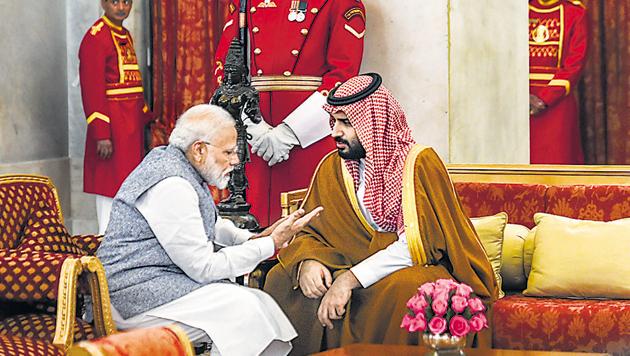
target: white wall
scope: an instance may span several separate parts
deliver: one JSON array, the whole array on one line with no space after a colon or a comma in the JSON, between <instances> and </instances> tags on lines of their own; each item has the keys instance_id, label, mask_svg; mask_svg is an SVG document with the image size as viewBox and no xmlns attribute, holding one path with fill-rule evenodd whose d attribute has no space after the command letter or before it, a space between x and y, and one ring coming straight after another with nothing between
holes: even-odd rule
<instances>
[{"instance_id":1,"label":"white wall","mask_svg":"<svg viewBox=\"0 0 630 356\"><path fill-rule=\"evenodd\" d=\"M379 72L383 77L384 83L401 103L405 110L409 124L417 141L424 145L433 146L442 158L448 158L448 134L449 130L448 99L448 11L447 0L420 1L416 0L363 0L366 7L367 25L364 57L361 72Z\"/></svg>"},{"instance_id":2,"label":"white wall","mask_svg":"<svg viewBox=\"0 0 630 356\"><path fill-rule=\"evenodd\" d=\"M367 16L366 48L361 72L375 71L382 74L386 85L400 101L404 108L415 138L421 144L433 146L444 160L454 163L527 163L529 158L528 84L527 3L522 1L462 0L433 0L429 1L407 0L364 0Z\"/></svg>"},{"instance_id":3,"label":"white wall","mask_svg":"<svg viewBox=\"0 0 630 356\"><path fill-rule=\"evenodd\" d=\"M31 173L51 176L59 191L62 207L66 213L70 205L68 158L68 145L66 71L65 1L22 0L24 1L0 0L2 19L0 23L0 48L4 54L0 57L0 77L2 81L0 88L0 174L9 173Z\"/></svg>"},{"instance_id":4,"label":"white wall","mask_svg":"<svg viewBox=\"0 0 630 356\"><path fill-rule=\"evenodd\" d=\"M528 18L528 5L526 1L464 0L451 0L450 19L450 108L449 161L455 163L529 163L529 96L528 77L529 65L527 24Z\"/></svg>"}]
</instances>

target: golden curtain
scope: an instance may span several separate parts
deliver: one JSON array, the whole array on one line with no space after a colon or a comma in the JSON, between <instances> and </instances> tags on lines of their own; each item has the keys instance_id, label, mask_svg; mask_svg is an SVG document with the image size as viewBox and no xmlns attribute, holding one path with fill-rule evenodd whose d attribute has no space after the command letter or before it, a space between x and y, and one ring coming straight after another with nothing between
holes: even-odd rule
<instances>
[{"instance_id":1,"label":"golden curtain","mask_svg":"<svg viewBox=\"0 0 630 356\"><path fill-rule=\"evenodd\" d=\"M630 164L630 20L630 1L585 0L591 22L589 56L580 86L580 109L585 162L589 164Z\"/></svg>"},{"instance_id":2,"label":"golden curtain","mask_svg":"<svg viewBox=\"0 0 630 356\"><path fill-rule=\"evenodd\" d=\"M159 120L152 128L152 147L166 144L176 120L185 110L194 105L209 102L215 88L212 73L216 48L222 31L228 0L154 0L152 4L153 84L154 110Z\"/></svg>"}]
</instances>

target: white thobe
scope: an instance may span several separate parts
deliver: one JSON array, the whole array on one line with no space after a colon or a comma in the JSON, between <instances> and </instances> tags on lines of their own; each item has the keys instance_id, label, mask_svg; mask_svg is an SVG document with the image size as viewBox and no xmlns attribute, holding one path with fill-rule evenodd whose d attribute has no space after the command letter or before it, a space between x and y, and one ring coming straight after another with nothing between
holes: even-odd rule
<instances>
[{"instance_id":1,"label":"white thobe","mask_svg":"<svg viewBox=\"0 0 630 356\"><path fill-rule=\"evenodd\" d=\"M213 343L213 354L234 355L255 355L262 354L285 355L291 350L290 340L297 336L296 331L275 301L263 291L228 283L211 283L229 278L233 278L250 272L262 261L272 256L274 252L274 244L271 237L248 240L252 235L249 231L237 228L229 220L218 218L215 227L215 242L208 241L203 224L197 193L189 182L179 177L170 177L153 186L137 200L136 207L147 221L159 242L173 262L192 279L206 285L182 297L124 321L114 309L113 317L120 329L153 326L178 322L187 332L192 341L202 341L209 336ZM215 252L215 245L224 247Z\"/></svg>"},{"instance_id":2,"label":"white thobe","mask_svg":"<svg viewBox=\"0 0 630 356\"><path fill-rule=\"evenodd\" d=\"M384 249L377 252L354 266L350 269L363 287L366 288L390 274L405 267L413 266L413 262L407 244L406 235L403 233L398 235L398 239ZM385 231L374 222L371 214L364 205L365 187L365 181L364 177L365 165L363 158L359 163L360 184L357 193L357 200L364 216L370 225L377 231Z\"/></svg>"}]
</instances>

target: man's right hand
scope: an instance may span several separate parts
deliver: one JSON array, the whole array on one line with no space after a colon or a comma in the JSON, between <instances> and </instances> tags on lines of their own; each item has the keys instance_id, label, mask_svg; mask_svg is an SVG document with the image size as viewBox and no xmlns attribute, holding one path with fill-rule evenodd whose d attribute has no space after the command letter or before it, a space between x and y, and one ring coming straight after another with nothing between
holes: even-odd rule
<instances>
[{"instance_id":1,"label":"man's right hand","mask_svg":"<svg viewBox=\"0 0 630 356\"><path fill-rule=\"evenodd\" d=\"M321 263L315 260L305 260L300 267L299 285L302 292L307 298L316 299L321 297L325 294L332 283L332 276L328 268Z\"/></svg>"},{"instance_id":2,"label":"man's right hand","mask_svg":"<svg viewBox=\"0 0 630 356\"><path fill-rule=\"evenodd\" d=\"M98 156L102 159L109 159L111 156L113 152L113 145L111 140L109 139L105 139L103 140L98 140L96 144L97 144L97 152Z\"/></svg>"},{"instance_id":3,"label":"man's right hand","mask_svg":"<svg viewBox=\"0 0 630 356\"><path fill-rule=\"evenodd\" d=\"M286 218L272 231L270 236L273 239L276 250L280 249L287 242L297 233L301 231L314 217L318 216L323 209L322 207L317 207L307 214L305 213L304 209L299 209L291 214Z\"/></svg>"}]
</instances>

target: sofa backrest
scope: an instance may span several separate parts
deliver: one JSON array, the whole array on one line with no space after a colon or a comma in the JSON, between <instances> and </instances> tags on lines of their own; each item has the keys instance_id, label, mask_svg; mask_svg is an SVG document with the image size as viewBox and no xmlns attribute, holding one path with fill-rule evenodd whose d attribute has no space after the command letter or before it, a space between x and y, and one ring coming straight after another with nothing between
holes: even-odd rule
<instances>
[{"instance_id":1,"label":"sofa backrest","mask_svg":"<svg viewBox=\"0 0 630 356\"><path fill-rule=\"evenodd\" d=\"M448 165L449 172L465 209L470 217L490 215L503 211L507 212L510 223L525 225L530 228L534 226L533 213L543 212L575 218L606 221L630 217L630 166L561 166L539 165Z\"/></svg>"},{"instance_id":2,"label":"sofa backrest","mask_svg":"<svg viewBox=\"0 0 630 356\"><path fill-rule=\"evenodd\" d=\"M534 213L545 211L545 196L548 186L539 184L495 183L461 182L455 182L454 184L465 211L469 217L476 217L493 215L500 212L507 212L509 223L524 225L531 229L534 225L533 218Z\"/></svg>"}]
</instances>

